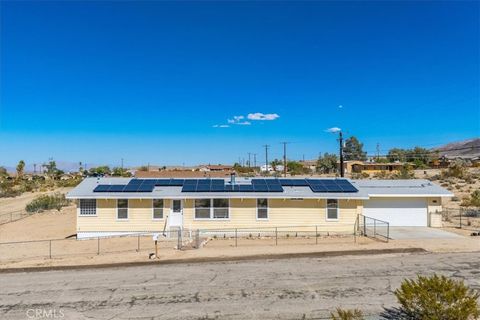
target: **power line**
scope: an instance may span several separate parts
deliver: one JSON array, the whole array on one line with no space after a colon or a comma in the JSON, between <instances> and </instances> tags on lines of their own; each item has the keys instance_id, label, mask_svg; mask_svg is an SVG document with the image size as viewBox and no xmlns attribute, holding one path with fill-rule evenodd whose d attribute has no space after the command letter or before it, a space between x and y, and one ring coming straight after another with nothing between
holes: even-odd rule
<instances>
[{"instance_id":1,"label":"power line","mask_svg":"<svg viewBox=\"0 0 480 320\"><path fill-rule=\"evenodd\" d=\"M268 150L270 146L266 144L267 145L262 146L265 148L265 172L267 173L269 171L268 168Z\"/></svg>"}]
</instances>

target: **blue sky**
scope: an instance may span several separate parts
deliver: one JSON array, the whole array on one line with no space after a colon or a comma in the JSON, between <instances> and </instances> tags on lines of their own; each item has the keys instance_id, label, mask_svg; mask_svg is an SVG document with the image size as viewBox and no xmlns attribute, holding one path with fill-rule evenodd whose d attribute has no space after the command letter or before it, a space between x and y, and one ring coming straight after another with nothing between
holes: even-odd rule
<instances>
[{"instance_id":1,"label":"blue sky","mask_svg":"<svg viewBox=\"0 0 480 320\"><path fill-rule=\"evenodd\" d=\"M330 127L341 127L347 136L354 135L364 142L366 151L374 152L378 142L383 153L392 147L432 146L480 135L480 97L479 2L469 2L237 2L5 2L1 2L1 63L0 164L12 166L20 159L40 163L51 157L63 161L118 164L122 157L127 165L158 164L232 163L249 152L258 154L259 163L264 153L262 145L269 143L271 158L280 157L282 152L281 141L289 141L289 156L295 159L316 157L319 152L336 152L335 135L324 131ZM262 117L259 113L272 120L254 120Z\"/></svg>"}]
</instances>

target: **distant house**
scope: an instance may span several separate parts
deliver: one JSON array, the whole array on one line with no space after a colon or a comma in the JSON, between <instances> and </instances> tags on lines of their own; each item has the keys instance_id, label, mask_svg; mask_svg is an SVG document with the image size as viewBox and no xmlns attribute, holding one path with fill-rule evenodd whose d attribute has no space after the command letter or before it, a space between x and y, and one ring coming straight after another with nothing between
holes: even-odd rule
<instances>
[{"instance_id":1,"label":"distant house","mask_svg":"<svg viewBox=\"0 0 480 320\"><path fill-rule=\"evenodd\" d=\"M77 200L77 239L85 238L131 234L146 232L159 232L165 228L172 230L178 229L225 230L235 228L269 228L294 226L301 227L324 226L333 232L353 232L357 218L362 215L388 222L393 226L441 226L442 198L454 196L449 191L427 180L354 180L330 178L326 179L253 179L232 177L231 179L153 179L119 178L86 178L74 189L68 193L67 198Z\"/></svg>"},{"instance_id":2,"label":"distant house","mask_svg":"<svg viewBox=\"0 0 480 320\"><path fill-rule=\"evenodd\" d=\"M218 164L220 165L207 165L201 166L197 169L200 171L207 172L233 172L234 169L233 166L229 165L224 165Z\"/></svg>"},{"instance_id":3,"label":"distant house","mask_svg":"<svg viewBox=\"0 0 480 320\"><path fill-rule=\"evenodd\" d=\"M345 172L350 174L355 173L362 173L373 174L382 172L393 173L397 173L403 168L404 164L399 162L383 163L379 163L359 161L346 161L344 166Z\"/></svg>"},{"instance_id":4,"label":"distant house","mask_svg":"<svg viewBox=\"0 0 480 320\"><path fill-rule=\"evenodd\" d=\"M315 172L317 167L317 160L302 160L300 162L304 168L310 170L311 172Z\"/></svg>"}]
</instances>

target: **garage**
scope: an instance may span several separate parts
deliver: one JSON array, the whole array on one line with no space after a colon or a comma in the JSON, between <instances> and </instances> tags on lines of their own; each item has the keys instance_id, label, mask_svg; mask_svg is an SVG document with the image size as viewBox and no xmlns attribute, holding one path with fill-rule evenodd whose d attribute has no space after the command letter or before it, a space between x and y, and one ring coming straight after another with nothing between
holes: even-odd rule
<instances>
[{"instance_id":1,"label":"garage","mask_svg":"<svg viewBox=\"0 0 480 320\"><path fill-rule=\"evenodd\" d=\"M392 198L371 198L365 201L364 204L363 213L365 216L389 222L390 226L421 226L425 227L428 226L427 203L426 198Z\"/></svg>"}]
</instances>

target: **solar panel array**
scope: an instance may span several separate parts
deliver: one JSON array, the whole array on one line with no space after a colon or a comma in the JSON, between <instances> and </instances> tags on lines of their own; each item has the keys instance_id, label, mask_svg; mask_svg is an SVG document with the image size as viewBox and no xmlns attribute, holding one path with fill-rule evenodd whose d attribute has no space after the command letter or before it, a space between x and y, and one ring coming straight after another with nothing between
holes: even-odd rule
<instances>
[{"instance_id":1,"label":"solar panel array","mask_svg":"<svg viewBox=\"0 0 480 320\"><path fill-rule=\"evenodd\" d=\"M252 179L250 184L225 184L225 179L131 179L127 185L99 185L92 191L97 192L152 192L156 186L171 186L182 187L182 192L283 192L285 187L309 187L314 193L346 193L359 192L347 179Z\"/></svg>"}]
</instances>

